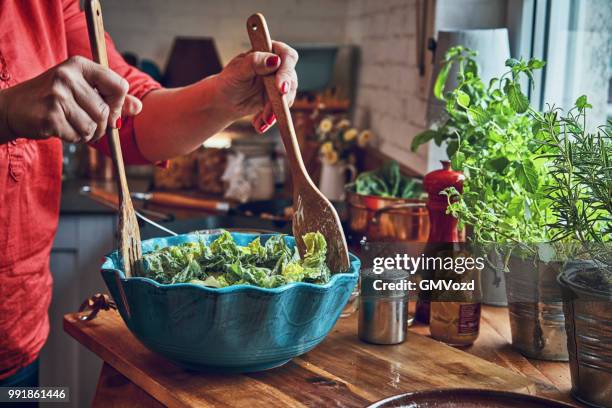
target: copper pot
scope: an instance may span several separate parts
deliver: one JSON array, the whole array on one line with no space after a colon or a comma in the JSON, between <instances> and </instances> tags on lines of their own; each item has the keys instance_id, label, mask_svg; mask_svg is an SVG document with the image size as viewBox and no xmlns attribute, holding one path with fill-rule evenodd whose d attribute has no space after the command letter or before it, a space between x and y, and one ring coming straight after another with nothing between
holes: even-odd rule
<instances>
[{"instance_id":1,"label":"copper pot","mask_svg":"<svg viewBox=\"0 0 612 408\"><path fill-rule=\"evenodd\" d=\"M391 198L367 195L361 195L354 192L354 188L352 184L346 187L346 197L349 219L349 229L352 236L358 239L365 237L370 241L383 241L426 242L429 234L429 219L425 201L417 199L411 199Z\"/></svg>"}]
</instances>

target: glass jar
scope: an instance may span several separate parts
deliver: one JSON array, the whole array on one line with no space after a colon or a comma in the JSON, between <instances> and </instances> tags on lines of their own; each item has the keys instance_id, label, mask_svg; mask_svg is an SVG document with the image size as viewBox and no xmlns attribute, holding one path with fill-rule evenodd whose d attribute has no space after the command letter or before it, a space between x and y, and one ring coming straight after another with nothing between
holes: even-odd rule
<instances>
[{"instance_id":1,"label":"glass jar","mask_svg":"<svg viewBox=\"0 0 612 408\"><path fill-rule=\"evenodd\" d=\"M480 270L474 266L458 274L456 270L446 271L437 270L432 273L436 277L431 281L448 281L456 288L448 289L438 289L431 291L430 316L430 333L432 338L446 343L452 346L469 346L476 340L479 334L481 310ZM463 250L455 251L442 252L438 254L445 259L452 257L456 260L460 258L467 259L473 255Z\"/></svg>"}]
</instances>

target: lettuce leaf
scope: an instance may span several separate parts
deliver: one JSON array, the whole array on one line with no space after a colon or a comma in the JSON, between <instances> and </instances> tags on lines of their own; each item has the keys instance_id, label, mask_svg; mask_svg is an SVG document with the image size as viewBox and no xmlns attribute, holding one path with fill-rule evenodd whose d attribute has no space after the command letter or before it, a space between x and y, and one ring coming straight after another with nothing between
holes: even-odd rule
<instances>
[{"instance_id":1,"label":"lettuce leaf","mask_svg":"<svg viewBox=\"0 0 612 408\"><path fill-rule=\"evenodd\" d=\"M189 243L163 248L144 254L145 275L161 283L168 284L187 282L200 285L219 288L233 285L242 284L271 288L294 282L307 282L323 284L330 280L331 272L326 264L327 244L322 234L318 232L307 233L303 238L307 248L304 258L300 258L297 248L290 248L285 241L285 235L273 235L263 245L259 237L252 241L246 246L239 246L228 231L223 231L220 236L208 245L203 242Z\"/></svg>"}]
</instances>

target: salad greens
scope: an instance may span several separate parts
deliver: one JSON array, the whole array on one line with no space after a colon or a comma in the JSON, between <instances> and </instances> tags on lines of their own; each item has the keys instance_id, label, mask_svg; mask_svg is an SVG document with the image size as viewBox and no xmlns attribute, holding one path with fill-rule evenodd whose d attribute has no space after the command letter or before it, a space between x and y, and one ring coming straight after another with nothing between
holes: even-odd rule
<instances>
[{"instance_id":1,"label":"salad greens","mask_svg":"<svg viewBox=\"0 0 612 408\"><path fill-rule=\"evenodd\" d=\"M271 288L294 282L306 282L323 284L329 281L331 273L325 262L327 251L327 244L321 232L306 233L303 237L307 250L302 260L296 248L289 248L284 235L273 235L263 244L258 236L246 246L239 246L228 231L223 231L219 237L209 244L202 241L166 247L144 254L145 276L163 284L192 283L210 287L220 288L233 285L243 284Z\"/></svg>"},{"instance_id":2,"label":"salad greens","mask_svg":"<svg viewBox=\"0 0 612 408\"><path fill-rule=\"evenodd\" d=\"M395 161L389 161L380 168L376 170L361 173L355 181L355 193L362 195L370 195L383 197L400 198L420 198L423 193L422 183L414 179L403 176L400 172L399 164Z\"/></svg>"}]
</instances>

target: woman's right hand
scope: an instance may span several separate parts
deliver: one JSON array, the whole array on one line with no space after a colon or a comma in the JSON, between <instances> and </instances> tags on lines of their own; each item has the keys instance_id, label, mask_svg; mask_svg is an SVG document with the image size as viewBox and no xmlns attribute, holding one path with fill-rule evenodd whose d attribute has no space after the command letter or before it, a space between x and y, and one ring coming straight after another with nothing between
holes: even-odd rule
<instances>
[{"instance_id":1,"label":"woman's right hand","mask_svg":"<svg viewBox=\"0 0 612 408\"><path fill-rule=\"evenodd\" d=\"M138 99L128 94L128 82L113 71L80 56L71 58L36 77L12 87L0 91L0 143L22 137L36 139L56 137L68 142L89 142L97 140L105 134L108 127L115 128L121 125L121 115L134 116L140 112L142 105Z\"/></svg>"}]
</instances>

